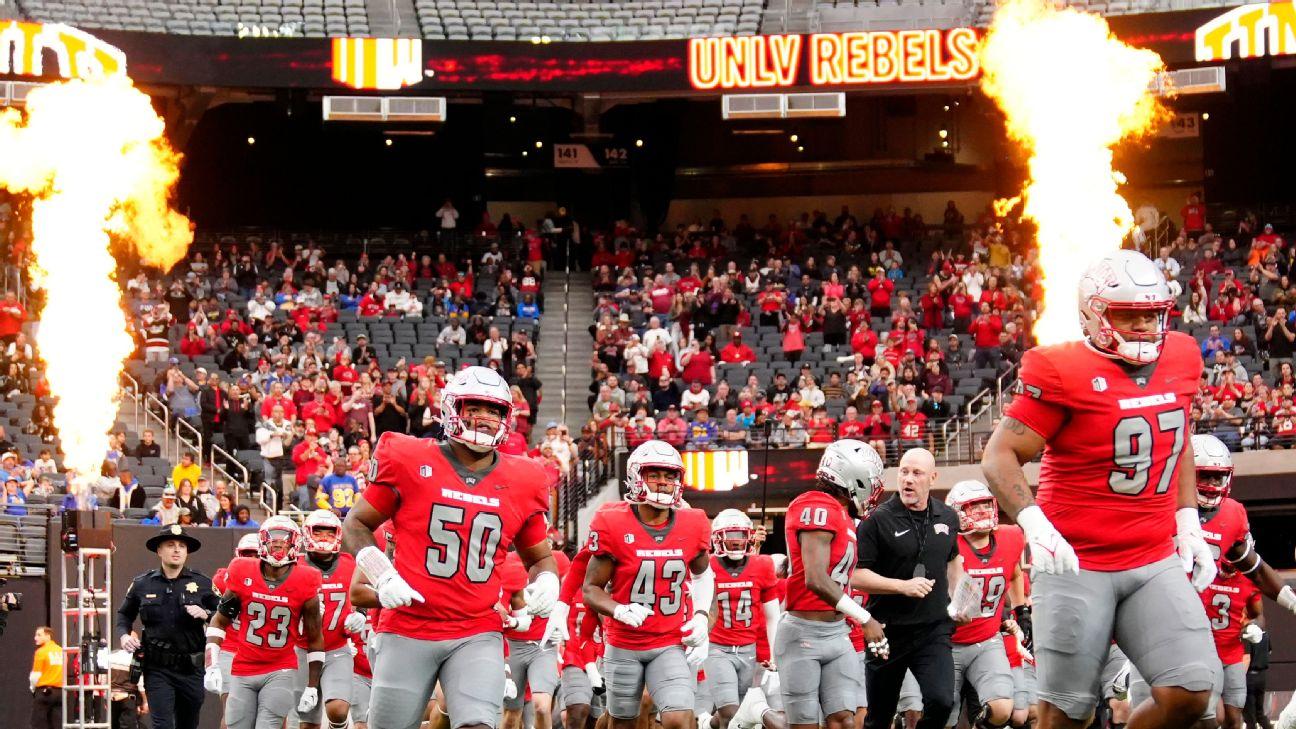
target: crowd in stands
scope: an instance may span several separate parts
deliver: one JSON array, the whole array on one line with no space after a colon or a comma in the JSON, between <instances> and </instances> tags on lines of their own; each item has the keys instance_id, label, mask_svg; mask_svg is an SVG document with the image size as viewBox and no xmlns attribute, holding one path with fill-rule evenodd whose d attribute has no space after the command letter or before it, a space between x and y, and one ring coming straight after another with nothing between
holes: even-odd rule
<instances>
[{"instance_id":1,"label":"crowd in stands","mask_svg":"<svg viewBox=\"0 0 1296 729\"><path fill-rule=\"evenodd\" d=\"M1010 400L1005 387L1030 340L1031 322L1040 309L1041 276L1029 228L983 213L971 223L951 200L940 223L928 225L915 212L888 208L861 219L844 205L837 216L815 210L786 223L771 214L759 228L745 215L728 222L719 213L652 239L624 225L596 239L593 258L595 314L589 425L611 443L631 446L656 435L686 450L821 447L841 436L866 440L891 459L916 444L937 449L983 390ZM1150 251L1177 299L1171 325L1199 338L1206 366L1194 415L1196 432L1212 432L1234 448L1289 447L1296 443L1296 412L1291 357L1296 345L1296 288L1291 282L1293 247L1250 213L1230 223L1224 236L1213 231L1198 196L1191 197L1166 242Z\"/></svg>"},{"instance_id":2,"label":"crowd in stands","mask_svg":"<svg viewBox=\"0 0 1296 729\"><path fill-rule=\"evenodd\" d=\"M545 460L556 478L573 471L581 446L554 423L542 438L531 426L542 397L542 383L534 377L542 278L556 239L484 216L476 229L452 239L453 229L387 244L388 254L370 256L371 247L353 241L329 254L317 241L225 237L195 245L188 259L168 273L130 267L122 271L124 303L137 329L139 352L128 364L126 384L154 397L154 410L189 441L164 453L155 431L131 432L120 423L109 437L103 469L84 493L67 494L67 476L58 472L57 433L49 413L49 390L39 391L41 362L22 329L29 316L11 293L0 303L1 371L19 369L0 385L7 399L28 398L33 443L47 445L38 458L0 437L6 479L4 513L21 516L36 502L52 507L111 508L147 523L255 527L249 507L237 499L261 496L271 505L302 509L329 508L344 516L364 488L373 446L386 431L434 436L440 432L440 390L457 369L474 363L500 370L512 386L516 406L514 434L503 449ZM238 475L237 485L215 474ZM272 494L256 493L263 480Z\"/></svg>"}]
</instances>

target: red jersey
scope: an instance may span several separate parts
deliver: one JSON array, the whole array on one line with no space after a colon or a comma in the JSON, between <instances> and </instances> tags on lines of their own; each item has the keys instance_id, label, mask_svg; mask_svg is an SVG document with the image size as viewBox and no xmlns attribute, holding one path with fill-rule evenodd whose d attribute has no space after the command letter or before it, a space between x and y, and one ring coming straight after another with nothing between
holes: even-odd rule
<instances>
[{"instance_id":1,"label":"red jersey","mask_svg":"<svg viewBox=\"0 0 1296 729\"><path fill-rule=\"evenodd\" d=\"M426 601L382 611L376 631L425 640L453 639L502 630L501 620L492 608L499 601L501 582L500 568L511 543L529 548L546 539L550 481L541 465L531 459L497 453L494 467L475 473L462 469L444 444L387 431L379 439L363 499L392 520L396 545L393 563L398 572Z\"/></svg>"},{"instance_id":2,"label":"red jersey","mask_svg":"<svg viewBox=\"0 0 1296 729\"><path fill-rule=\"evenodd\" d=\"M237 653L238 649L242 642L242 637L239 627L239 622L237 618L232 622L221 645L221 650L230 653ZM224 595L228 588L227 583L228 568L224 567L217 570L212 580L213 590L217 595Z\"/></svg>"},{"instance_id":3,"label":"red jersey","mask_svg":"<svg viewBox=\"0 0 1296 729\"><path fill-rule=\"evenodd\" d=\"M1249 537L1249 519L1244 507L1237 501L1231 498L1224 498L1216 510L1201 515L1210 517L1202 524L1203 535L1218 563L1222 563L1223 558L1236 544L1245 542Z\"/></svg>"},{"instance_id":4,"label":"red jersey","mask_svg":"<svg viewBox=\"0 0 1296 729\"><path fill-rule=\"evenodd\" d=\"M862 624L848 618L847 622L850 628L849 636L854 650L858 653L864 652L866 648L866 642ZM851 589L851 594L852 600L862 607L866 606L869 596L868 594Z\"/></svg>"},{"instance_id":5,"label":"red jersey","mask_svg":"<svg viewBox=\"0 0 1296 729\"><path fill-rule=\"evenodd\" d=\"M520 557L516 552L509 552L502 567L501 599L507 608L510 599L513 595L524 590L529 582L529 574ZM511 640L528 641L538 641L542 636L546 622L544 618L535 617L529 629L525 631L505 630L505 637Z\"/></svg>"},{"instance_id":6,"label":"red jersey","mask_svg":"<svg viewBox=\"0 0 1296 729\"><path fill-rule=\"evenodd\" d=\"M835 610L835 606L826 603L808 589L799 538L801 532L824 531L832 535L829 559L831 578L846 591L852 573L856 565L857 545L853 521L843 506L826 492L810 491L797 496L789 506L785 522L786 542L790 564L790 573L787 584L785 606L788 611Z\"/></svg>"},{"instance_id":7,"label":"red jersey","mask_svg":"<svg viewBox=\"0 0 1296 729\"><path fill-rule=\"evenodd\" d=\"M353 634L348 637L352 644L356 649L356 654L353 658L353 674L372 680L372 668L367 655L365 643L358 634Z\"/></svg>"},{"instance_id":8,"label":"red jersey","mask_svg":"<svg viewBox=\"0 0 1296 729\"><path fill-rule=\"evenodd\" d=\"M717 555L711 555L711 566L715 576L715 602L718 608L718 616L710 634L710 641L716 644L730 646L748 646L756 643L758 629L763 626L763 607L769 600L778 600L777 581L773 560L767 555L751 555L735 570L730 568L732 562Z\"/></svg>"},{"instance_id":9,"label":"red jersey","mask_svg":"<svg viewBox=\"0 0 1296 729\"><path fill-rule=\"evenodd\" d=\"M951 639L954 644L969 645L987 640L998 634L1003 618L1004 599L1015 570L1019 564L1025 544L1024 535L1020 527L1013 525L1002 525L994 531L990 543L984 552L979 552L972 547L965 536L959 535L957 541L964 571L979 589L982 597L981 616L966 624L956 626Z\"/></svg>"},{"instance_id":10,"label":"red jersey","mask_svg":"<svg viewBox=\"0 0 1296 729\"><path fill-rule=\"evenodd\" d=\"M1179 458L1189 437L1190 410L1203 367L1197 343L1187 333L1168 332L1160 359L1154 366L1132 369L1091 349L1084 341L1032 348L1022 355L1019 389L1007 413L1046 439L1036 502L1077 553L1082 570L1109 571L1133 569L1172 555Z\"/></svg>"},{"instance_id":11,"label":"red jersey","mask_svg":"<svg viewBox=\"0 0 1296 729\"><path fill-rule=\"evenodd\" d=\"M583 601L578 600L571 605L566 628L571 638L564 642L560 668L574 667L584 670L586 665L596 660L601 654L602 640L598 616L584 605Z\"/></svg>"},{"instance_id":12,"label":"red jersey","mask_svg":"<svg viewBox=\"0 0 1296 729\"><path fill-rule=\"evenodd\" d=\"M636 505L623 502L614 507L597 512L591 524L587 550L594 556L606 557L615 562L609 593L620 604L641 603L654 611L639 628L632 628L614 620L607 620L605 640L608 645L629 650L647 650L681 644L681 628L690 616L685 584L690 572L688 565L697 555L708 553L710 546L710 521L701 509L685 508L673 510L667 522L660 528L645 526L639 518Z\"/></svg>"},{"instance_id":13,"label":"red jersey","mask_svg":"<svg viewBox=\"0 0 1296 729\"><path fill-rule=\"evenodd\" d=\"M260 560L255 558L236 558L229 566L226 574L227 590L235 593L241 602L240 623L243 641L234 657L231 673L237 676L263 675L278 670L299 668L296 653L292 648L298 641L301 631L301 620L304 606L319 594L322 577L317 569L300 563L292 566L283 582L271 587L263 577Z\"/></svg>"},{"instance_id":14,"label":"red jersey","mask_svg":"<svg viewBox=\"0 0 1296 729\"><path fill-rule=\"evenodd\" d=\"M1259 598L1260 593L1250 579L1234 571L1229 577L1218 576L1200 595L1209 618L1218 656L1225 666L1242 662L1245 653L1240 634L1248 616L1247 607L1251 600Z\"/></svg>"},{"instance_id":15,"label":"red jersey","mask_svg":"<svg viewBox=\"0 0 1296 729\"><path fill-rule=\"evenodd\" d=\"M324 650L329 651L336 650L346 645L348 638L344 625L346 618L352 611L349 589L356 566L353 555L340 552L327 571L323 569L306 555L299 558L299 563L307 565L319 571L321 575L320 596L322 611L322 631L324 639ZM307 648L306 636L299 636L297 646L303 649Z\"/></svg>"}]
</instances>

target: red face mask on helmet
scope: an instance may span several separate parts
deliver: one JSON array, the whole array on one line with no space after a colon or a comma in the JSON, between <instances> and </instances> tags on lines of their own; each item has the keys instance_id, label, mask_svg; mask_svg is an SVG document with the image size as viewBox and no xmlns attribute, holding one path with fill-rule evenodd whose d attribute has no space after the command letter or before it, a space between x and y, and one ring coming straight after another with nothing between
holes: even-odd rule
<instances>
[{"instance_id":1,"label":"red face mask on helmet","mask_svg":"<svg viewBox=\"0 0 1296 729\"><path fill-rule=\"evenodd\" d=\"M333 512L325 510L316 510L307 516L303 526L304 530L303 540L306 551L313 554L338 554L341 549L341 521Z\"/></svg>"},{"instance_id":2,"label":"red face mask on helmet","mask_svg":"<svg viewBox=\"0 0 1296 729\"><path fill-rule=\"evenodd\" d=\"M258 533L259 542L258 555L262 561L273 566L285 566L296 561L299 553L301 538L301 530L291 519L281 516L275 516L268 519L262 524Z\"/></svg>"},{"instance_id":3,"label":"red face mask on helmet","mask_svg":"<svg viewBox=\"0 0 1296 729\"><path fill-rule=\"evenodd\" d=\"M1212 468L1198 467L1196 471L1197 479L1197 492L1199 508L1210 509L1218 508L1224 499L1228 497L1231 491L1231 478L1234 468Z\"/></svg>"}]
</instances>

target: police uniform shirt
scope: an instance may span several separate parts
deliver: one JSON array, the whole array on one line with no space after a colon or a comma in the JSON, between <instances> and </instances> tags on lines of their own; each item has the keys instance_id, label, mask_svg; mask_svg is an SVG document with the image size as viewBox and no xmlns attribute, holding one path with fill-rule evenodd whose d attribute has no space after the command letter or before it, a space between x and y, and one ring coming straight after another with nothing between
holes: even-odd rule
<instances>
[{"instance_id":1,"label":"police uniform shirt","mask_svg":"<svg viewBox=\"0 0 1296 729\"><path fill-rule=\"evenodd\" d=\"M210 615L215 612L220 598L213 592L210 577L186 568L174 579L168 579L160 569L151 570L134 578L117 613L116 630L118 634L130 633L137 615L143 625L146 654L156 650L179 654L202 653L205 641L205 622L188 614L185 608L190 605L200 606Z\"/></svg>"},{"instance_id":2,"label":"police uniform shirt","mask_svg":"<svg viewBox=\"0 0 1296 729\"><path fill-rule=\"evenodd\" d=\"M925 597L920 599L899 595L871 595L866 607L876 619L887 626L919 625L950 621L947 612L949 590L947 564L958 556L958 519L955 512L937 498L929 497L927 511L911 511L903 505L897 494L875 509L870 518L862 521L857 528L858 546L858 567L869 569L884 577L902 580L913 579L921 550L921 561L926 578L934 580L933 590Z\"/></svg>"}]
</instances>

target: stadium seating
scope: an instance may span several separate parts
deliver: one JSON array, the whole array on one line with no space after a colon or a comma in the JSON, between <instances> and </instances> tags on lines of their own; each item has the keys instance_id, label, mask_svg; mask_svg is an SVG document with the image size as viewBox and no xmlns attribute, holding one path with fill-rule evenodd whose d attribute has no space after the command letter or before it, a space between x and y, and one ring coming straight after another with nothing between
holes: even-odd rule
<instances>
[{"instance_id":1,"label":"stadium seating","mask_svg":"<svg viewBox=\"0 0 1296 729\"><path fill-rule=\"evenodd\" d=\"M272 34L310 37L367 36L370 32L365 0L23 0L20 4L31 18L43 21L66 23L80 27L195 35L220 36L247 34Z\"/></svg>"},{"instance_id":2,"label":"stadium seating","mask_svg":"<svg viewBox=\"0 0 1296 729\"><path fill-rule=\"evenodd\" d=\"M530 40L545 38L555 41L602 41L675 38L720 35L750 35L758 32L763 0L649 0L609 3L567 2L477 2L473 0L416 0L415 5L423 36L430 39L473 40Z\"/></svg>"}]
</instances>

